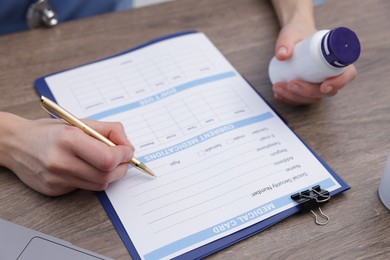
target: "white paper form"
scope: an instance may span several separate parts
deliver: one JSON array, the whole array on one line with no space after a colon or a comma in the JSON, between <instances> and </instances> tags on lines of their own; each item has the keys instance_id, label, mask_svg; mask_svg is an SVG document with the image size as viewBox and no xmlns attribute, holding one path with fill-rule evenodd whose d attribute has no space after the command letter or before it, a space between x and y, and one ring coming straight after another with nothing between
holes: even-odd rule
<instances>
[{"instance_id":1,"label":"white paper form","mask_svg":"<svg viewBox=\"0 0 390 260\"><path fill-rule=\"evenodd\" d=\"M296 205L289 196L318 184L331 192L341 186L312 153L251 87L202 33L193 33L160 41L121 55L47 77L46 81L58 103L80 117L106 121L119 121L123 123L127 134L136 149L136 157L145 163L158 177L152 178L130 167L124 179L110 185L106 193L136 249L142 259L167 259L177 256L261 221Z\"/></svg>"}]
</instances>

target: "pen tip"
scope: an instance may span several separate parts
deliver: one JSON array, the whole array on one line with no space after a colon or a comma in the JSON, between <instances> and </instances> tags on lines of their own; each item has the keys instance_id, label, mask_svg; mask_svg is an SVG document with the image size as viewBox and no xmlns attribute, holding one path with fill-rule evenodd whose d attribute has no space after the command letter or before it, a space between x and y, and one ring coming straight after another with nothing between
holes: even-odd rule
<instances>
[{"instance_id":1,"label":"pen tip","mask_svg":"<svg viewBox=\"0 0 390 260\"><path fill-rule=\"evenodd\" d=\"M148 168L145 164L141 163L139 166L140 170L141 169L146 173L153 177L157 177L152 171L152 170Z\"/></svg>"},{"instance_id":2,"label":"pen tip","mask_svg":"<svg viewBox=\"0 0 390 260\"><path fill-rule=\"evenodd\" d=\"M158 177L149 169L145 171L151 176L155 178L156 177Z\"/></svg>"},{"instance_id":3,"label":"pen tip","mask_svg":"<svg viewBox=\"0 0 390 260\"><path fill-rule=\"evenodd\" d=\"M133 157L129 163L137 168L142 171L153 177L157 177L152 171L151 169L150 169L143 163L137 159Z\"/></svg>"}]
</instances>

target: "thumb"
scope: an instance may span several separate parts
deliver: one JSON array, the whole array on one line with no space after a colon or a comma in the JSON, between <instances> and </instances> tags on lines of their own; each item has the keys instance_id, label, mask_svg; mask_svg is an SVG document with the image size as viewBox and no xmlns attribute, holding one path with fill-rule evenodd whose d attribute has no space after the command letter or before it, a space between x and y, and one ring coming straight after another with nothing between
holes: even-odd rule
<instances>
[{"instance_id":1,"label":"thumb","mask_svg":"<svg viewBox=\"0 0 390 260\"><path fill-rule=\"evenodd\" d=\"M295 38L290 35L287 31L282 30L280 33L275 46L275 57L279 60L283 61L291 58L296 41L297 42Z\"/></svg>"}]
</instances>

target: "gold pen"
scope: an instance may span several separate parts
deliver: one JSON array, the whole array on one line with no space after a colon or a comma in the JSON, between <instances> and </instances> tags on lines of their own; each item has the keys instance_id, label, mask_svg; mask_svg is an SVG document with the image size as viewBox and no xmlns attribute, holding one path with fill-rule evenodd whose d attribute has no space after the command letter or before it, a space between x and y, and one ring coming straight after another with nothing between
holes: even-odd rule
<instances>
[{"instance_id":1,"label":"gold pen","mask_svg":"<svg viewBox=\"0 0 390 260\"><path fill-rule=\"evenodd\" d=\"M47 98L41 95L41 104L42 108L52 115L58 118L63 120L69 124L73 126L77 127L83 131L87 134L97 139L110 146L117 146L114 143L98 132L80 120L60 106L54 102ZM142 171L154 177L156 177L154 173L143 163L134 157L130 160L129 164Z\"/></svg>"}]
</instances>

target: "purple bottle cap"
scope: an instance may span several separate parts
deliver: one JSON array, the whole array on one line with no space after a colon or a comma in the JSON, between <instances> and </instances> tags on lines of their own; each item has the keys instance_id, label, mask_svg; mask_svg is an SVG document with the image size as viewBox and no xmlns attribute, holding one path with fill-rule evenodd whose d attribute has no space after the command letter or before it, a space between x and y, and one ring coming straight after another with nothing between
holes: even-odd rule
<instances>
[{"instance_id":1,"label":"purple bottle cap","mask_svg":"<svg viewBox=\"0 0 390 260\"><path fill-rule=\"evenodd\" d=\"M361 49L359 40L356 34L351 30L347 28L343 27L338 27L331 30L323 37L321 47L323 55L329 64L335 67L344 67L349 65L355 62L359 57Z\"/></svg>"}]
</instances>

